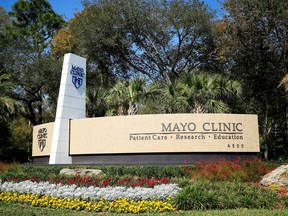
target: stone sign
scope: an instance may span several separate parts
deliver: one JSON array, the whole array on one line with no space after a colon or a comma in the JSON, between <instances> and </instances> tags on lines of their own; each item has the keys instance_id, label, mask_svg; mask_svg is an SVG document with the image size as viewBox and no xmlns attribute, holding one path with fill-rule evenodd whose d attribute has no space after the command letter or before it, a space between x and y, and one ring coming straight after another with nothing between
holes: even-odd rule
<instances>
[{"instance_id":1,"label":"stone sign","mask_svg":"<svg viewBox=\"0 0 288 216\"><path fill-rule=\"evenodd\" d=\"M118 153L177 152L259 152L258 120L256 115L209 114L162 114L158 115L146 115L124 116L83 119L81 119L71 121L70 154L95 154Z\"/></svg>"},{"instance_id":2,"label":"stone sign","mask_svg":"<svg viewBox=\"0 0 288 216\"><path fill-rule=\"evenodd\" d=\"M47 124L43 124L35 126L34 125L33 132L33 139L32 154L33 158L35 156L46 156L50 155L52 140L53 135L54 123L45 123Z\"/></svg>"},{"instance_id":3,"label":"stone sign","mask_svg":"<svg viewBox=\"0 0 288 216\"><path fill-rule=\"evenodd\" d=\"M72 164L72 159L69 155L69 132L70 134L69 123L70 119L85 118L86 104L86 59L76 55L69 53L64 56L60 86L58 97L57 107L54 128L49 164Z\"/></svg>"}]
</instances>

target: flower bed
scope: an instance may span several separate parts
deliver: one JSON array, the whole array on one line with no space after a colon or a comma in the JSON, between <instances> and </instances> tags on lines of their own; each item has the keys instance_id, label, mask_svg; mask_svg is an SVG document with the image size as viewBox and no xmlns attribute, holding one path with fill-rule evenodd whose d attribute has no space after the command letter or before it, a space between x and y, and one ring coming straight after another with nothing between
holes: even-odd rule
<instances>
[{"instance_id":1,"label":"flower bed","mask_svg":"<svg viewBox=\"0 0 288 216\"><path fill-rule=\"evenodd\" d=\"M120 186L114 187L109 187L103 188L91 186L89 187L78 187L74 185L50 184L49 182L33 182L28 180L17 183L15 182L6 182L0 183L0 191L7 192L28 193L40 195L47 195L59 198L63 197L66 198L83 198L86 200L100 199L103 198L107 200L116 200L120 198L126 198L136 200L153 200L151 199L163 200L178 193L180 189L177 184L165 184L157 185L152 188L134 187L136 188L128 187L128 188Z\"/></svg>"},{"instance_id":2,"label":"flower bed","mask_svg":"<svg viewBox=\"0 0 288 216\"><path fill-rule=\"evenodd\" d=\"M164 184L168 184L170 180L169 178L153 178L155 177L149 178L133 177L127 178L127 177L120 179L116 179L108 178L100 180L100 179L88 177L81 177L78 175L74 177L66 177L64 176L48 178L45 181L56 184L74 185L87 187L92 186L103 187L114 186L135 187L153 187L156 185ZM30 180L33 182L42 182L44 181L39 179L35 176L30 177L18 178L17 177L5 179L6 181L17 182L23 181L26 180Z\"/></svg>"},{"instance_id":3,"label":"flower bed","mask_svg":"<svg viewBox=\"0 0 288 216\"><path fill-rule=\"evenodd\" d=\"M274 186L264 188L255 183L267 168L260 160L244 161L238 160L230 162L223 159L213 163L197 163L195 168L191 169L189 166L183 166L183 172L186 171L190 178L159 178L151 177L151 175L147 178L141 173L135 177L131 177L119 178L119 173L109 175L109 178L73 177L68 177L55 174L55 168L44 169L45 176L39 167L27 171L26 167L9 170L0 177L0 202L11 202L24 203L33 206L39 206L53 208L102 212L143 213L155 213L178 210L195 210L245 208L263 208L267 209L282 208L287 208L288 204L287 189ZM253 179L245 177L253 175ZM209 177L207 182L204 177ZM248 183L242 183L248 181Z\"/></svg>"},{"instance_id":4,"label":"flower bed","mask_svg":"<svg viewBox=\"0 0 288 216\"><path fill-rule=\"evenodd\" d=\"M177 184L163 184L157 185L152 188L134 187L125 187L121 186L111 187L96 187L92 186L88 187L79 187L74 184L70 185L56 184L51 184L48 182L38 182L28 180L20 182L0 182L0 201L15 202L36 206L67 209L93 211L101 212L103 211L129 213L154 212L174 211L170 198L176 195L180 189Z\"/></svg>"},{"instance_id":5,"label":"flower bed","mask_svg":"<svg viewBox=\"0 0 288 216\"><path fill-rule=\"evenodd\" d=\"M33 206L47 207L51 208L60 209L81 210L99 212L106 212L104 211L123 213L142 213L146 212L153 213L159 213L167 211L173 211L175 210L170 202L170 199L168 198L162 201L158 200L139 200L137 201L125 198L111 201L106 200L102 198L101 200L94 199L90 201L85 200L81 199L59 198L52 196L40 196L36 194L27 193L23 194L12 192L0 192L0 201L21 203L22 204L27 204Z\"/></svg>"}]
</instances>

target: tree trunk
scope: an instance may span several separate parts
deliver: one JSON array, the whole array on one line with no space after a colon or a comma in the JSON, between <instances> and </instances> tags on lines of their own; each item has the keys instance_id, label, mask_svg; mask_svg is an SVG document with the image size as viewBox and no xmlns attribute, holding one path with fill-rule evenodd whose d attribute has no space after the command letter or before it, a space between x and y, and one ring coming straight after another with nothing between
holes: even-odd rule
<instances>
[{"instance_id":1,"label":"tree trunk","mask_svg":"<svg viewBox=\"0 0 288 216\"><path fill-rule=\"evenodd\" d=\"M123 105L120 105L118 108L117 115L120 116L125 114L125 110Z\"/></svg>"},{"instance_id":2,"label":"tree trunk","mask_svg":"<svg viewBox=\"0 0 288 216\"><path fill-rule=\"evenodd\" d=\"M264 159L267 160L269 159L269 135L271 131L271 122L270 124L268 118L269 108L269 104L267 98L265 98L266 107L264 123L263 127L263 131L264 147L265 147L264 154Z\"/></svg>"},{"instance_id":3,"label":"tree trunk","mask_svg":"<svg viewBox=\"0 0 288 216\"><path fill-rule=\"evenodd\" d=\"M129 102L129 106L128 113L126 114L130 115L134 115L137 114L138 108L137 110L137 105L132 102Z\"/></svg>"},{"instance_id":4,"label":"tree trunk","mask_svg":"<svg viewBox=\"0 0 288 216\"><path fill-rule=\"evenodd\" d=\"M286 106L286 128L287 140L288 138L288 106ZM286 101L288 101L288 94L286 94Z\"/></svg>"}]
</instances>

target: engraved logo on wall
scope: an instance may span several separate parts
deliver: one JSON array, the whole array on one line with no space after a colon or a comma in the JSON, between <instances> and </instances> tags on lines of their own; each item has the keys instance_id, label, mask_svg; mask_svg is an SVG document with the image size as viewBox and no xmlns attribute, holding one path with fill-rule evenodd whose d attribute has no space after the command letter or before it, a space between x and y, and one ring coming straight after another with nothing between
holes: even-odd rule
<instances>
[{"instance_id":1,"label":"engraved logo on wall","mask_svg":"<svg viewBox=\"0 0 288 216\"><path fill-rule=\"evenodd\" d=\"M41 152L43 151L46 145L46 140L48 136L47 128L42 128L38 130L38 136L37 134L38 141L38 145Z\"/></svg>"},{"instance_id":2,"label":"engraved logo on wall","mask_svg":"<svg viewBox=\"0 0 288 216\"><path fill-rule=\"evenodd\" d=\"M70 74L72 74L72 82L77 89L83 84L83 79L85 76L84 69L80 67L72 65L72 67L70 71Z\"/></svg>"}]
</instances>

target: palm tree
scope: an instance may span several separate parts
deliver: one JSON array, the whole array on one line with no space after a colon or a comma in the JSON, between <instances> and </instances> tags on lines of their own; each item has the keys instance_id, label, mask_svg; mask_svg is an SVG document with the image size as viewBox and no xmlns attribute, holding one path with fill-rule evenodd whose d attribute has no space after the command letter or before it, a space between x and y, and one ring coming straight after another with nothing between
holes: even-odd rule
<instances>
[{"instance_id":1,"label":"palm tree","mask_svg":"<svg viewBox=\"0 0 288 216\"><path fill-rule=\"evenodd\" d=\"M4 120L9 117L8 116L8 115L15 111L15 100L10 97L7 96L7 95L13 86L11 82L9 82L9 75L5 74L1 74L3 75L0 75L0 115Z\"/></svg>"},{"instance_id":2,"label":"palm tree","mask_svg":"<svg viewBox=\"0 0 288 216\"><path fill-rule=\"evenodd\" d=\"M87 88L86 99L86 116L89 117L97 117L104 116L108 107L108 95L109 95L108 91L101 87L97 87L93 88Z\"/></svg>"},{"instance_id":3,"label":"palm tree","mask_svg":"<svg viewBox=\"0 0 288 216\"><path fill-rule=\"evenodd\" d=\"M205 73L200 73L198 74L189 74L185 76L182 80L186 87L183 90L182 94L186 96L189 105L188 110L193 113L217 113L228 112L230 111L229 102L230 100L241 97L241 91L242 93L241 85L238 81L230 79L219 74L210 75Z\"/></svg>"},{"instance_id":4,"label":"palm tree","mask_svg":"<svg viewBox=\"0 0 288 216\"><path fill-rule=\"evenodd\" d=\"M168 79L159 87L160 91L159 100L160 101L162 102L159 104L163 104L164 113L174 113L185 112L186 109L188 105L187 100L187 98L182 94L185 88L185 85L179 80L174 80L173 82Z\"/></svg>"},{"instance_id":5,"label":"palm tree","mask_svg":"<svg viewBox=\"0 0 288 216\"><path fill-rule=\"evenodd\" d=\"M118 80L114 87L112 88L111 93L111 98L114 102L118 103L119 111L120 109L122 113L118 112L118 115L124 114L124 107L127 107L127 115L134 115L138 113L140 103L145 100L149 98L153 98L154 97L156 93L156 89L154 88L149 88L147 87L145 79L138 77L133 80L129 81L124 81Z\"/></svg>"}]
</instances>

